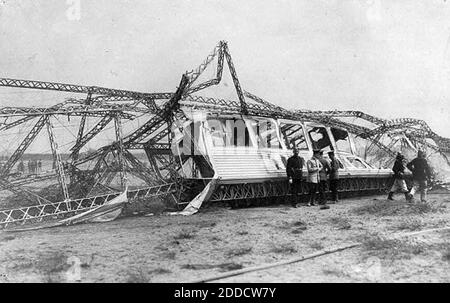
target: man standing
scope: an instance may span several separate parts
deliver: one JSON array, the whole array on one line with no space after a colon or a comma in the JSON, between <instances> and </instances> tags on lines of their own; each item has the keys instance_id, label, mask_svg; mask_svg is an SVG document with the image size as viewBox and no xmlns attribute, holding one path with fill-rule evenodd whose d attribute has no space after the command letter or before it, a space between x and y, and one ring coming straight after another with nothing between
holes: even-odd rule
<instances>
[{"instance_id":1,"label":"man standing","mask_svg":"<svg viewBox=\"0 0 450 303\"><path fill-rule=\"evenodd\" d=\"M18 165L18 171L23 174L25 170L25 166L24 165L23 160L21 160Z\"/></svg>"},{"instance_id":2,"label":"man standing","mask_svg":"<svg viewBox=\"0 0 450 303\"><path fill-rule=\"evenodd\" d=\"M36 174L36 165L37 167L36 162L36 160L31 160L32 162L31 161L32 173L35 174Z\"/></svg>"},{"instance_id":3,"label":"man standing","mask_svg":"<svg viewBox=\"0 0 450 303\"><path fill-rule=\"evenodd\" d=\"M405 171L404 156L400 153L398 153L393 167L392 169L394 173L394 182L388 195L388 200L394 200L393 196L395 192L400 191L404 194L407 201L409 200L409 195L406 183L404 179L404 169Z\"/></svg>"},{"instance_id":4,"label":"man standing","mask_svg":"<svg viewBox=\"0 0 450 303\"><path fill-rule=\"evenodd\" d=\"M37 164L38 169L38 173L42 173L42 163L40 159L39 160Z\"/></svg>"},{"instance_id":5,"label":"man standing","mask_svg":"<svg viewBox=\"0 0 450 303\"><path fill-rule=\"evenodd\" d=\"M430 179L431 175L430 169L428 164L425 158L424 152L419 150L418 153L418 157L414 159L409 163L407 164L407 168L412 172L413 176L413 186L409 192L411 201L413 200L413 197L418 188L420 192L421 198L421 202L426 202L427 186L427 180Z\"/></svg>"},{"instance_id":6,"label":"man standing","mask_svg":"<svg viewBox=\"0 0 450 303\"><path fill-rule=\"evenodd\" d=\"M335 156L334 151L329 151L328 154L330 158L330 165L329 182L329 186L331 193L332 197L332 201L329 203L337 203L338 201L338 189L337 191L339 184L339 171L341 163L340 162Z\"/></svg>"},{"instance_id":7,"label":"man standing","mask_svg":"<svg viewBox=\"0 0 450 303\"><path fill-rule=\"evenodd\" d=\"M294 147L293 151L293 155L288 159L286 167L286 172L289 180L291 193L293 195L291 203L293 207L297 207L298 203L300 203L300 196L297 194L301 193L302 170L304 165L304 159L298 155L298 149Z\"/></svg>"},{"instance_id":8,"label":"man standing","mask_svg":"<svg viewBox=\"0 0 450 303\"><path fill-rule=\"evenodd\" d=\"M328 161L323 157L323 151L320 151L319 156L319 160L322 166L322 167L319 172L320 183L319 184L319 197L320 201L321 209L327 209L330 207L326 205L327 203L327 199L326 192L328 180L328 175L330 171L330 165Z\"/></svg>"},{"instance_id":9,"label":"man standing","mask_svg":"<svg viewBox=\"0 0 450 303\"><path fill-rule=\"evenodd\" d=\"M322 165L319 159L320 150L315 150L314 149L312 158L307 161L308 179L309 191L310 199L308 205L308 206L312 206L315 205L316 195L317 190L318 190L320 179L319 172L322 168Z\"/></svg>"}]
</instances>

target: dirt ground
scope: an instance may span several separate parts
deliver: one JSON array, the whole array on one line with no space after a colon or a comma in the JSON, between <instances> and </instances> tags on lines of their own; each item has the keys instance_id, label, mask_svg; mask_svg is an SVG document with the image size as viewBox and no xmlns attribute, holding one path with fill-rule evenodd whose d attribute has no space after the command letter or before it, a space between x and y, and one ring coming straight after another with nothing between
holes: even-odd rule
<instances>
[{"instance_id":1,"label":"dirt ground","mask_svg":"<svg viewBox=\"0 0 450 303\"><path fill-rule=\"evenodd\" d=\"M209 207L190 217L161 215L122 218L110 223L96 223L16 233L0 231L0 282L187 282L234 270L280 261L309 254L330 247L357 241L361 246L310 260L227 278L215 282L450 282L450 231L440 231L396 239L391 236L408 232L450 226L450 194L429 194L429 203L413 205L404 203L399 194L394 202L387 202L384 196L348 199L334 205L328 210L320 210L316 207L291 208L285 205L266 207L235 209L223 207Z\"/></svg>"}]
</instances>

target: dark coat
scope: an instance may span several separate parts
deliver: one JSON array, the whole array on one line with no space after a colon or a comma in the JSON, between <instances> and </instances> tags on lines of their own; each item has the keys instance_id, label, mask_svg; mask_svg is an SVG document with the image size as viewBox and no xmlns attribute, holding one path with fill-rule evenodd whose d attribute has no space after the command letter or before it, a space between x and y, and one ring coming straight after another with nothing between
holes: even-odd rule
<instances>
[{"instance_id":1,"label":"dark coat","mask_svg":"<svg viewBox=\"0 0 450 303\"><path fill-rule=\"evenodd\" d=\"M293 155L288 159L286 167L286 171L287 175L289 178L298 179L302 179L302 170L305 163L304 159L302 157Z\"/></svg>"},{"instance_id":2,"label":"dark coat","mask_svg":"<svg viewBox=\"0 0 450 303\"><path fill-rule=\"evenodd\" d=\"M405 167L404 163L402 159L396 159L396 160L392 169L394 173L394 178L399 179L404 179L404 175Z\"/></svg>"},{"instance_id":3,"label":"dark coat","mask_svg":"<svg viewBox=\"0 0 450 303\"><path fill-rule=\"evenodd\" d=\"M407 168L412 172L414 181L415 180L422 181L426 180L431 177L431 172L427 162L426 159L422 158L416 158L411 161L411 162L407 164Z\"/></svg>"},{"instance_id":4,"label":"dark coat","mask_svg":"<svg viewBox=\"0 0 450 303\"><path fill-rule=\"evenodd\" d=\"M330 159L330 164L329 179L332 180L338 180L339 178L339 172L338 172L340 168L340 163L339 159L336 158L332 159L334 160Z\"/></svg>"},{"instance_id":5,"label":"dark coat","mask_svg":"<svg viewBox=\"0 0 450 303\"><path fill-rule=\"evenodd\" d=\"M330 173L331 169L330 162L326 159L322 157L320 157L319 160L320 161L322 165L322 169L319 172L320 177L320 181L326 181L328 178L328 174Z\"/></svg>"}]
</instances>

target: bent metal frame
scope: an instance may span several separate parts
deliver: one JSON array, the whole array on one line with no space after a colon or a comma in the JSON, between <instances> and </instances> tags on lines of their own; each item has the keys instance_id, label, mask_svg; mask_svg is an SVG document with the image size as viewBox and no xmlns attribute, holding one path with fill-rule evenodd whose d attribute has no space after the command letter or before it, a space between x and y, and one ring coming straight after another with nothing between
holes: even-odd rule
<instances>
[{"instance_id":1,"label":"bent metal frame","mask_svg":"<svg viewBox=\"0 0 450 303\"><path fill-rule=\"evenodd\" d=\"M117 196L129 183L125 174L131 174L145 182L146 186L127 191L129 199L170 196L181 206L187 203L181 199L182 194L190 185L179 173L181 163L172 152L172 126L181 127L179 122L187 119L179 106L195 107L219 114L236 114L315 122L328 126L344 129L353 134L370 142L369 150L375 147L384 152L385 159L392 160L395 155L392 147L400 135L417 149L428 150L441 155L449 163L447 155L450 151L450 139L439 136L422 120L408 118L387 120L372 116L359 111L323 111L287 110L242 89L230 53L227 42L221 41L198 67L182 75L180 83L175 92L147 93L116 89L49 82L0 78L0 87L53 91L82 95L82 98L71 98L50 107L0 107L0 135L12 129L19 129L26 123L35 123L0 170L0 188L11 192L28 202L27 206L0 211L0 226L40 222L45 219L53 219L70 216L99 206ZM47 132L54 163L54 172L30 175L14 174L13 169L44 128ZM266 184L230 184L222 186L212 194L210 201L258 200L284 196L286 191L285 184L276 183ZM75 142L70 148L70 156L63 161L55 138L53 120L59 116L80 118ZM225 100L204 97L194 94L221 83L225 60L232 78L238 100ZM29 189L25 185L46 180L56 180L63 201L52 201ZM350 179L343 181L340 190L344 192L356 192L360 190L382 190L386 185L384 181ZM115 141L92 152L80 153L83 148L106 128L110 123L114 123ZM146 121L127 135L123 135L123 121L133 121L139 117L147 117ZM198 81L201 75L216 59L217 65L214 78L202 82ZM150 165L146 165L133 154L132 150L144 150ZM342 118L350 118L366 121L374 127L361 126L361 123L345 122ZM118 174L121 186L115 188L110 186L112 181ZM87 129L89 119L96 119L94 125ZM96 194L95 188L102 188L106 193ZM85 169L85 163L92 163L93 169ZM75 194L74 188L83 188L82 197L79 191Z\"/></svg>"}]
</instances>

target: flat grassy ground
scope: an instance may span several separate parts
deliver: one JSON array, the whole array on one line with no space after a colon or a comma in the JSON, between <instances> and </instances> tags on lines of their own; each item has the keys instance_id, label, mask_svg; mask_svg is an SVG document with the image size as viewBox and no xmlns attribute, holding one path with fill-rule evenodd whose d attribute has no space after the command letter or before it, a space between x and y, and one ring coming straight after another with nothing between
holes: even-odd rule
<instances>
[{"instance_id":1,"label":"flat grassy ground","mask_svg":"<svg viewBox=\"0 0 450 303\"><path fill-rule=\"evenodd\" d=\"M228 278L216 282L450 282L450 231L430 233L396 239L390 238L400 233L450 226L450 194L429 194L429 203L413 205L404 203L400 195L396 196L397 201L389 202L382 196L344 200L327 210L320 210L316 207L291 208L284 205L241 209L230 209L223 207L210 207L202 209L200 213L189 217L161 215L122 218L110 223L86 224L17 233L0 232L0 282L62 282L78 280L79 275L81 282L186 282L229 271L288 259L315 252L325 248L355 241L363 244L359 247L301 262Z\"/></svg>"}]
</instances>

